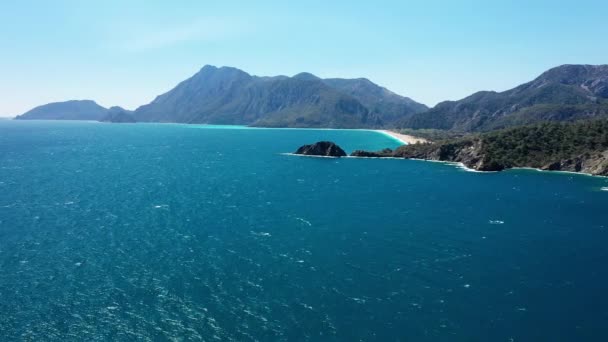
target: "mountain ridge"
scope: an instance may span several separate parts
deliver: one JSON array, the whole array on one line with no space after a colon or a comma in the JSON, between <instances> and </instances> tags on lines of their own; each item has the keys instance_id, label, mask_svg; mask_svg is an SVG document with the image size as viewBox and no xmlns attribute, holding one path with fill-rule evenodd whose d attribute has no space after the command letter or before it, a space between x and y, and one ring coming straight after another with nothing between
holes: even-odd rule
<instances>
[{"instance_id":1,"label":"mountain ridge","mask_svg":"<svg viewBox=\"0 0 608 342\"><path fill-rule=\"evenodd\" d=\"M152 102L136 109L135 116L138 121L149 121L195 123L239 124L274 127L332 127L339 128L380 127L390 125L398 119L426 109L427 107L410 99L396 94L367 80L366 89L375 91L374 96L360 90L357 84L366 79L322 79L310 73L302 72L291 77L285 76L253 76L237 68L206 65L198 72L169 91L156 97Z\"/></svg>"},{"instance_id":2,"label":"mountain ridge","mask_svg":"<svg viewBox=\"0 0 608 342\"><path fill-rule=\"evenodd\" d=\"M320 78L306 71L292 76L256 76L234 67L205 65L195 74L136 110L116 116L117 120L156 122L227 124L274 127L347 128L400 128L449 130L455 132L481 132L548 121L572 121L608 117L608 65L588 65L566 64L547 70L531 81L502 92L480 91L457 101L444 101L431 108L395 93L364 78L347 79L337 78ZM108 111L90 99L51 103L37 107L17 117L17 119L86 120L100 120L106 116Z\"/></svg>"},{"instance_id":3,"label":"mountain ridge","mask_svg":"<svg viewBox=\"0 0 608 342\"><path fill-rule=\"evenodd\" d=\"M582 65L566 64L547 70L533 80L503 92L483 91L477 92L458 101L444 101L424 113L417 113L399 122L397 127L420 129L442 129L468 132L487 131L520 125L531 124L544 121L572 121L589 118L608 117L608 65Z\"/></svg>"},{"instance_id":4,"label":"mountain ridge","mask_svg":"<svg viewBox=\"0 0 608 342\"><path fill-rule=\"evenodd\" d=\"M39 106L36 107L14 118L18 120L98 120L107 114L107 109L99 105L94 100L68 100L70 101L58 102L54 102Z\"/></svg>"}]
</instances>

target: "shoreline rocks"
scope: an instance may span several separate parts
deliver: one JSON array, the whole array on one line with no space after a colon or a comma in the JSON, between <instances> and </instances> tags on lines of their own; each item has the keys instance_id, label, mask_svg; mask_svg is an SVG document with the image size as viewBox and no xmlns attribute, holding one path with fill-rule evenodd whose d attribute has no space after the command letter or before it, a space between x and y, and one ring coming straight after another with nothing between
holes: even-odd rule
<instances>
[{"instance_id":1,"label":"shoreline rocks","mask_svg":"<svg viewBox=\"0 0 608 342\"><path fill-rule=\"evenodd\" d=\"M393 152L394 151L389 148L385 148L385 149L378 151L372 152L374 151L357 150L353 151L350 155L352 157L366 157L371 158L369 157L376 158L389 157L393 157Z\"/></svg>"}]
</instances>

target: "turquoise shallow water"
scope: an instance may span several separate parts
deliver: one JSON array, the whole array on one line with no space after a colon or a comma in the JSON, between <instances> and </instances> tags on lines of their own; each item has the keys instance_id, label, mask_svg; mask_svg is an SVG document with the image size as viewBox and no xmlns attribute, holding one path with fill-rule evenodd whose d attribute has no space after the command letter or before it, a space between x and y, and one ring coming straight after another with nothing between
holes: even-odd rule
<instances>
[{"instance_id":1,"label":"turquoise shallow water","mask_svg":"<svg viewBox=\"0 0 608 342\"><path fill-rule=\"evenodd\" d=\"M522 170L488 174L466 172L448 164L398 160L308 158L284 155L301 145L323 139L335 141L346 149L395 147L395 142L380 134L366 131L238 129L219 127L150 124L120 125L89 123L0 121L0 339L8 341L130 340L337 341L608 341L608 248L608 196L606 179Z\"/></svg>"}]
</instances>

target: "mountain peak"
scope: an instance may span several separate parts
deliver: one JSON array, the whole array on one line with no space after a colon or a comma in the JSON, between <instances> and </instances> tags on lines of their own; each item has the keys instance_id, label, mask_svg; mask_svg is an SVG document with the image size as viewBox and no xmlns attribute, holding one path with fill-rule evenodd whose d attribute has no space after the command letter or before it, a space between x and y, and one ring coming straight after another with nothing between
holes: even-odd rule
<instances>
[{"instance_id":1,"label":"mountain peak","mask_svg":"<svg viewBox=\"0 0 608 342\"><path fill-rule=\"evenodd\" d=\"M608 65L584 65L567 64L559 66L550 69L541 74L537 79L548 80L558 82L565 82L567 83L576 82L582 79L595 78L601 77L604 78L608 77Z\"/></svg>"},{"instance_id":2,"label":"mountain peak","mask_svg":"<svg viewBox=\"0 0 608 342\"><path fill-rule=\"evenodd\" d=\"M200 70L201 71L213 71L219 69L216 66L207 64L203 66Z\"/></svg>"},{"instance_id":3,"label":"mountain peak","mask_svg":"<svg viewBox=\"0 0 608 342\"><path fill-rule=\"evenodd\" d=\"M112 113L117 112L125 112L129 113L132 111L122 108L124 107L118 106L113 106L109 108L108 107L108 112Z\"/></svg>"},{"instance_id":4,"label":"mountain peak","mask_svg":"<svg viewBox=\"0 0 608 342\"><path fill-rule=\"evenodd\" d=\"M134 114L137 121L234 124L239 124L281 127L377 127L391 124L400 118L425 110L425 106L390 92L366 79L341 79L337 81L325 80L307 72L300 73L292 77L278 76L271 77L253 76L237 68L206 65L195 75L179 84L168 92L157 97L152 103L139 107Z\"/></svg>"},{"instance_id":5,"label":"mountain peak","mask_svg":"<svg viewBox=\"0 0 608 342\"><path fill-rule=\"evenodd\" d=\"M320 78L315 75L311 73L306 72L302 72L293 76L292 78L297 79L310 81L315 80L320 80Z\"/></svg>"},{"instance_id":6,"label":"mountain peak","mask_svg":"<svg viewBox=\"0 0 608 342\"><path fill-rule=\"evenodd\" d=\"M196 79L202 77L224 77L229 78L244 77L248 77L246 78L252 77L244 71L237 68L232 67L228 66L217 67L212 65L205 65L198 73L194 75L191 79Z\"/></svg>"}]
</instances>

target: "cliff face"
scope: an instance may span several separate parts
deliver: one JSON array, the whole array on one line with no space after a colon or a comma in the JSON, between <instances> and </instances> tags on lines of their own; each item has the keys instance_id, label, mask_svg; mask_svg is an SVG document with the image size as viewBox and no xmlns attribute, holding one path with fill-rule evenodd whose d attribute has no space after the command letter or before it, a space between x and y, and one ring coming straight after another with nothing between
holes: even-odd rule
<instances>
[{"instance_id":1,"label":"cliff face","mask_svg":"<svg viewBox=\"0 0 608 342\"><path fill-rule=\"evenodd\" d=\"M483 142L480 138L449 143L438 144L408 145L398 148L393 154L394 157L398 157L411 159L413 158L418 159L442 161L462 163L469 168L481 171L499 171L509 167L508 166L491 160L483 153Z\"/></svg>"},{"instance_id":2,"label":"cliff face","mask_svg":"<svg viewBox=\"0 0 608 342\"><path fill-rule=\"evenodd\" d=\"M363 151L355 151L350 155L354 157L392 157L410 159L418 159L461 163L468 168L480 171L499 171L515 167L528 167L551 171L562 171L577 172L595 175L608 176L608 150L602 152L582 154L572 158L559 159L549 162L532 162L528 163L510 162L503 162L494 159L487 153L482 138L455 143L429 144L402 146L392 153L387 154L382 151L373 152Z\"/></svg>"},{"instance_id":3,"label":"cliff face","mask_svg":"<svg viewBox=\"0 0 608 342\"><path fill-rule=\"evenodd\" d=\"M483 135L456 140L451 142L427 143L399 146L395 151L387 148L379 151L372 151L356 150L349 155L353 157L374 158L385 158L390 157L397 158L430 160L461 163L468 168L480 171L499 171L515 167L529 167L552 171L563 171L578 172L596 175L608 176L608 147L602 152L587 152L571 158L558 158L549 156L532 158L527 161L520 159L506 159L502 156L497 154L490 138ZM327 141L323 141L312 144L301 146L294 154L313 156L343 157L347 154L335 143Z\"/></svg>"},{"instance_id":4,"label":"cliff face","mask_svg":"<svg viewBox=\"0 0 608 342\"><path fill-rule=\"evenodd\" d=\"M551 170L575 172L580 172L595 175L599 175L608 176L608 150L601 153L590 155L583 155L570 159L560 160L550 164L545 165L540 169L547 170Z\"/></svg>"}]
</instances>

